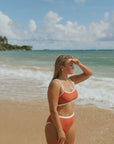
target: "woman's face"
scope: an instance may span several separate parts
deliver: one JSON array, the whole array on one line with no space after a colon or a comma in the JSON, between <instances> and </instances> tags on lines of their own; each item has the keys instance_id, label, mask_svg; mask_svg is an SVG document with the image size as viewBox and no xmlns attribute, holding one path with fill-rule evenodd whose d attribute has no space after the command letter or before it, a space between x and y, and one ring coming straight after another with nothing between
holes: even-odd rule
<instances>
[{"instance_id":1,"label":"woman's face","mask_svg":"<svg viewBox=\"0 0 114 144\"><path fill-rule=\"evenodd\" d=\"M63 68L63 72L66 74L73 74L74 70L73 72L74 68L73 62L71 62L71 59L68 59L66 62L64 67Z\"/></svg>"}]
</instances>

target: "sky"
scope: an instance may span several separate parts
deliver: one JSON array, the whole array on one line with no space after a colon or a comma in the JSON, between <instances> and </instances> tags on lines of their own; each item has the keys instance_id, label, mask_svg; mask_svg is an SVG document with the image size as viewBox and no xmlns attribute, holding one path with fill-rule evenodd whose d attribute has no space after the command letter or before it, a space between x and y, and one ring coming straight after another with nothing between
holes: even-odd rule
<instances>
[{"instance_id":1,"label":"sky","mask_svg":"<svg viewBox=\"0 0 114 144\"><path fill-rule=\"evenodd\" d=\"M41 49L39 50L46 49L85 49L114 49L114 0L0 0L0 35L8 38L9 43L13 44L22 45L32 45L34 50Z\"/></svg>"}]
</instances>

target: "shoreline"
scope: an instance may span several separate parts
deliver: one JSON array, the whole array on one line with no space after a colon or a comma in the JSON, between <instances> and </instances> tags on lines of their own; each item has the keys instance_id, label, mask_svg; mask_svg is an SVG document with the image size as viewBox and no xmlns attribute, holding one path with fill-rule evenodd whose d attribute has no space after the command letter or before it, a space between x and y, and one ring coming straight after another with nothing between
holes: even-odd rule
<instances>
[{"instance_id":1,"label":"shoreline","mask_svg":"<svg viewBox=\"0 0 114 144\"><path fill-rule=\"evenodd\" d=\"M0 123L0 143L3 144L46 144L45 135L44 131L47 118L49 114L48 105L47 100L42 100L37 103L36 101L31 102L27 103L17 102L13 102L6 100L1 100L0 103L0 116L1 114ZM76 118L75 116L76 130L76 142L74 143L83 144L113 144L113 134L114 128L113 123L114 115L113 111L109 110L106 110L95 107L91 105L81 106L76 104L75 108L75 112Z\"/></svg>"}]
</instances>

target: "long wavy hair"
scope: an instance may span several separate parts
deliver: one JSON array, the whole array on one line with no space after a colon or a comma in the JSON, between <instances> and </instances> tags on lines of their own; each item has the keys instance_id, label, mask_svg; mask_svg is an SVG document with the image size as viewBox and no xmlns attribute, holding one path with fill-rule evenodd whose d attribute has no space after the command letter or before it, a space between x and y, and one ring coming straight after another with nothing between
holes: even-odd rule
<instances>
[{"instance_id":1,"label":"long wavy hair","mask_svg":"<svg viewBox=\"0 0 114 144\"><path fill-rule=\"evenodd\" d=\"M54 69L54 74L52 80L57 79L55 78L59 78L61 72L61 68L59 67L64 66L65 66L66 61L71 58L72 58L72 56L66 55L61 55L58 57L57 58L55 62Z\"/></svg>"}]
</instances>

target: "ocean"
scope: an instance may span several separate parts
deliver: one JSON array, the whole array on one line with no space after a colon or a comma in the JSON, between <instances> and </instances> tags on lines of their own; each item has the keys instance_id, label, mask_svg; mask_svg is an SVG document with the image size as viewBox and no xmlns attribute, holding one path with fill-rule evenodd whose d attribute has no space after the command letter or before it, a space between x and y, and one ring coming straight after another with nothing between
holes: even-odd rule
<instances>
[{"instance_id":1,"label":"ocean","mask_svg":"<svg viewBox=\"0 0 114 144\"><path fill-rule=\"evenodd\" d=\"M57 57L60 55L64 54L73 56L75 58L79 59L80 62L85 65L89 67L93 71L93 75L88 79L85 81L80 83L75 86L77 88L78 92L78 99L76 100L76 104L83 105L92 105L96 106L100 108L113 110L114 106L114 50L34 50L30 51L1 51L0 54L0 100L8 100L22 102L32 102L36 103L41 100L47 98L47 90L49 83L52 78L54 69L54 63ZM74 74L78 74L82 73L82 71L76 64L75 67Z\"/></svg>"}]
</instances>

